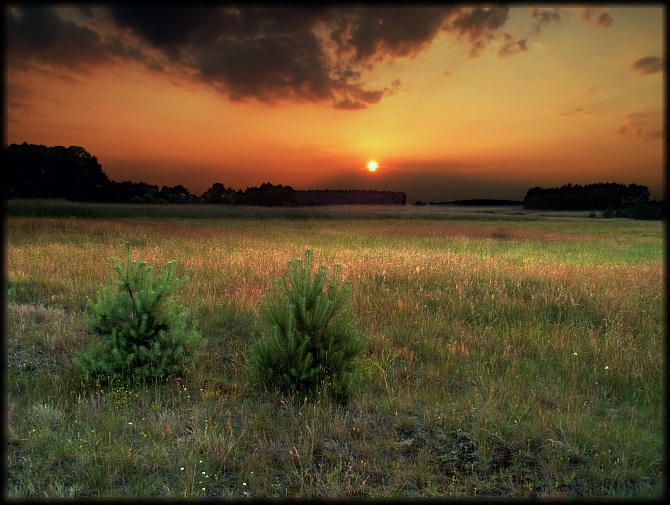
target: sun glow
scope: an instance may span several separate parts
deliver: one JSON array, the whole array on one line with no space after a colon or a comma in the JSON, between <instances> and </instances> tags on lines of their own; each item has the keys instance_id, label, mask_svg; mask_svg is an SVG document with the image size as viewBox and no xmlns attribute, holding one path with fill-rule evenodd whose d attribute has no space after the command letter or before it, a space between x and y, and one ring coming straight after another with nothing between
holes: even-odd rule
<instances>
[{"instance_id":1,"label":"sun glow","mask_svg":"<svg viewBox=\"0 0 670 505\"><path fill-rule=\"evenodd\" d=\"M369 161L367 164L367 168L369 172L374 172L377 170L378 166L377 162L375 161Z\"/></svg>"}]
</instances>

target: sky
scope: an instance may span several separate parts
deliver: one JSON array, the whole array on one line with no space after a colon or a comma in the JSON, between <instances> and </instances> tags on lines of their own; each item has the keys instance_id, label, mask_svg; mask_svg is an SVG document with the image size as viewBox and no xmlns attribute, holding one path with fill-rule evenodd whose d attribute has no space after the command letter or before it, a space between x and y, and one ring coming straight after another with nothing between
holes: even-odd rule
<instances>
[{"instance_id":1,"label":"sky","mask_svg":"<svg viewBox=\"0 0 670 505\"><path fill-rule=\"evenodd\" d=\"M90 6L29 7L17 3L6 7L6 143L80 146L96 157L111 180L172 186L181 184L198 197L217 182L238 191L267 182L299 189L364 189L406 192L408 202L490 198L522 200L529 188L608 182L647 185L653 198L663 198L664 170L664 9L660 4L590 7L554 4L503 6L342 7L292 8L239 7L181 8ZM372 160L379 166L373 172L366 167Z\"/></svg>"}]
</instances>

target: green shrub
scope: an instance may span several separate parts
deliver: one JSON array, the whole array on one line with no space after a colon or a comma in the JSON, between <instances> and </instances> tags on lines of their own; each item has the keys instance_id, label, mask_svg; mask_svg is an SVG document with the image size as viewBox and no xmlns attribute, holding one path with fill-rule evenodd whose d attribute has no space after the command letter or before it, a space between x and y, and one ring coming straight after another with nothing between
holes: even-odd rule
<instances>
[{"instance_id":1,"label":"green shrub","mask_svg":"<svg viewBox=\"0 0 670 505\"><path fill-rule=\"evenodd\" d=\"M330 282L326 267L321 265L315 273L312 268L312 253L307 249L304 262L299 259L289 260L287 274L282 278L275 280L272 287L261 301L259 309L264 323L264 334L250 349L248 364L252 383L266 389L275 389L291 394L296 392L312 394L322 388L337 399L346 400L350 395L358 377L357 358L364 352L368 345L353 323L349 281L341 282L341 266L335 264Z\"/></svg>"},{"instance_id":2,"label":"green shrub","mask_svg":"<svg viewBox=\"0 0 670 505\"><path fill-rule=\"evenodd\" d=\"M94 333L102 339L73 360L76 367L85 379L105 382L113 378L159 379L171 375L182 375L187 365L191 363L203 340L197 330L188 326L189 312L174 301L171 296L188 279L175 277L176 261L171 261L160 275L154 278L153 268L144 263L131 260L131 243L126 243L127 257L123 266L117 258L113 258L113 268L118 278L101 287L96 295L96 301L87 300L92 313L85 315L85 322Z\"/></svg>"}]
</instances>

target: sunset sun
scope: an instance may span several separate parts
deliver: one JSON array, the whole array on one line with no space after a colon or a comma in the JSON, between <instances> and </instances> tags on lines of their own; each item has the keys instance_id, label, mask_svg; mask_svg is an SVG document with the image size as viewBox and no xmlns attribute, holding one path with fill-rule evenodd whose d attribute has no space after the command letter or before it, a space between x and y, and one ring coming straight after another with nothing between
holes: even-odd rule
<instances>
[{"instance_id":1,"label":"sunset sun","mask_svg":"<svg viewBox=\"0 0 670 505\"><path fill-rule=\"evenodd\" d=\"M374 172L377 170L378 166L377 162L375 161L369 161L367 164L367 168L369 172Z\"/></svg>"}]
</instances>

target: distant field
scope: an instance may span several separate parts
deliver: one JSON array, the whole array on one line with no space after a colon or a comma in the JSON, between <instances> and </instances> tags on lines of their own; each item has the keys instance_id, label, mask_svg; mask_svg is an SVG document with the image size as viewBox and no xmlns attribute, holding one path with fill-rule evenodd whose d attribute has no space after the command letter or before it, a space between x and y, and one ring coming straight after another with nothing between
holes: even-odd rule
<instances>
[{"instance_id":1,"label":"distant field","mask_svg":"<svg viewBox=\"0 0 670 505\"><path fill-rule=\"evenodd\" d=\"M249 218L330 218L337 219L345 217L365 218L390 217L441 219L451 219L458 217L473 219L487 219L493 216L523 216L527 219L533 219L549 217L587 217L592 213L588 211L545 211L527 210L520 206L485 206L425 205L337 205L285 207L262 207L239 205L177 204L167 204L163 205L79 203L62 200L14 199L7 202L7 211L9 215L64 217L167 217L220 218L226 217Z\"/></svg>"},{"instance_id":2,"label":"distant field","mask_svg":"<svg viewBox=\"0 0 670 505\"><path fill-rule=\"evenodd\" d=\"M587 217L589 213L541 213L512 208L457 208L440 206L273 208L199 206L111 206L62 202L11 201L6 205L7 379L8 496L227 496L385 496L554 496L661 497L664 491L663 354L663 223ZM357 324L373 342L364 358L364 386L345 407L324 399L306 404L252 390L243 379L247 351L257 336L257 304L274 279L284 273L288 259L302 256L308 247L319 264L342 263L343 275L351 281ZM112 274L110 257L123 257L125 240L133 244L133 256L161 269L173 258L190 281L176 296L189 308L207 342L199 362L185 379L155 386L83 387L70 361L93 338L81 319L87 301Z\"/></svg>"}]
</instances>

